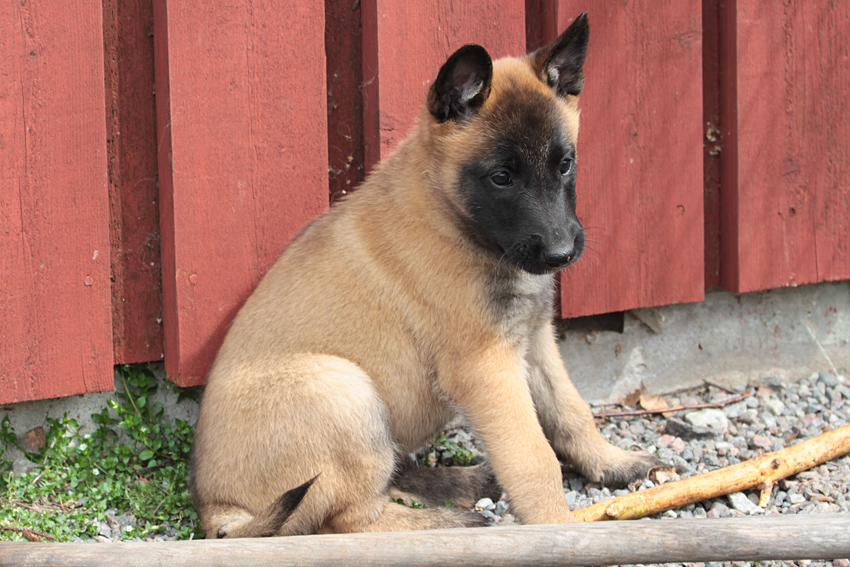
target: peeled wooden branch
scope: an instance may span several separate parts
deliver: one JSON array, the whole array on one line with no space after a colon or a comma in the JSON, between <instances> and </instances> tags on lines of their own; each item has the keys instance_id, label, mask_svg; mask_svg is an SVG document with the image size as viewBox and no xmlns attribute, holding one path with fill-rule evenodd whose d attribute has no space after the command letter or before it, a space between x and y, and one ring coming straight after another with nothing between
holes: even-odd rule
<instances>
[{"instance_id":1,"label":"peeled wooden branch","mask_svg":"<svg viewBox=\"0 0 850 567\"><path fill-rule=\"evenodd\" d=\"M335 567L342 565L353 567L402 565L410 567L481 567L541 567L681 562L780 560L844 558L850 553L850 513L743 518L546 525L403 532L300 536L276 538L107 544L39 543L0 543L0 567L70 566L109 567L131 564L138 567L173 567L196 566L258 567L263 566Z\"/></svg>"},{"instance_id":2,"label":"peeled wooden branch","mask_svg":"<svg viewBox=\"0 0 850 567\"><path fill-rule=\"evenodd\" d=\"M762 488L760 504L766 506L773 484L779 480L811 468L827 461L850 453L850 424L778 451L765 454L741 463L637 492L632 493L576 510L572 513L581 521L617 520L636 519L705 500L753 488Z\"/></svg>"}]
</instances>

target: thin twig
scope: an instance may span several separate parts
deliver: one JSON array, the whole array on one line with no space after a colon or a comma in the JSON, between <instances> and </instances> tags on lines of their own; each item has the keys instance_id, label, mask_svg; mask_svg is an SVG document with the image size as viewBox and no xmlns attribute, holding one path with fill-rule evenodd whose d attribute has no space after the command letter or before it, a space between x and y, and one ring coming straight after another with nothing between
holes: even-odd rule
<instances>
[{"instance_id":1,"label":"thin twig","mask_svg":"<svg viewBox=\"0 0 850 567\"><path fill-rule=\"evenodd\" d=\"M44 467L39 473L30 483L30 485L36 485L34 484L39 481L42 476L48 469L50 467Z\"/></svg>"},{"instance_id":2,"label":"thin twig","mask_svg":"<svg viewBox=\"0 0 850 567\"><path fill-rule=\"evenodd\" d=\"M680 388L678 389L658 394L659 397L663 397L675 395L699 389L705 387L705 383L701 383L692 386ZM733 392L736 394L739 392Z\"/></svg>"},{"instance_id":3,"label":"thin twig","mask_svg":"<svg viewBox=\"0 0 850 567\"><path fill-rule=\"evenodd\" d=\"M76 509L76 506L65 504L58 505L54 503L42 503L41 499L37 502L33 504L20 500L12 499L14 500L9 500L9 503L37 512L43 512L49 510L59 510L63 512L68 512Z\"/></svg>"},{"instance_id":4,"label":"thin twig","mask_svg":"<svg viewBox=\"0 0 850 567\"><path fill-rule=\"evenodd\" d=\"M139 476L143 476L148 473L156 469L173 464L175 460L163 453L156 452L157 455L161 455L165 457L163 460L152 466L144 467L137 470L136 473Z\"/></svg>"},{"instance_id":5,"label":"thin twig","mask_svg":"<svg viewBox=\"0 0 850 567\"><path fill-rule=\"evenodd\" d=\"M165 499L162 499L151 514L151 517L155 517L156 514L159 509L165 501Z\"/></svg>"},{"instance_id":6,"label":"thin twig","mask_svg":"<svg viewBox=\"0 0 850 567\"><path fill-rule=\"evenodd\" d=\"M32 511L38 512L42 512L48 510L54 510L61 509L56 505L50 506L32 505L19 500L9 500L10 503Z\"/></svg>"},{"instance_id":7,"label":"thin twig","mask_svg":"<svg viewBox=\"0 0 850 567\"><path fill-rule=\"evenodd\" d=\"M26 531L34 535L56 541L56 537L36 531L25 528L17 528L5 526L0 526L0 530L12 531L20 533L24 533Z\"/></svg>"},{"instance_id":8,"label":"thin twig","mask_svg":"<svg viewBox=\"0 0 850 567\"><path fill-rule=\"evenodd\" d=\"M716 402L688 405L683 405L657 409L650 409L608 412L593 415L597 418L628 416L673 412L691 409L716 408L740 401L753 395L748 391L740 395Z\"/></svg>"},{"instance_id":9,"label":"thin twig","mask_svg":"<svg viewBox=\"0 0 850 567\"><path fill-rule=\"evenodd\" d=\"M716 388L726 392L733 395L738 395L740 392L713 381L709 380L704 380L705 384Z\"/></svg>"}]
</instances>

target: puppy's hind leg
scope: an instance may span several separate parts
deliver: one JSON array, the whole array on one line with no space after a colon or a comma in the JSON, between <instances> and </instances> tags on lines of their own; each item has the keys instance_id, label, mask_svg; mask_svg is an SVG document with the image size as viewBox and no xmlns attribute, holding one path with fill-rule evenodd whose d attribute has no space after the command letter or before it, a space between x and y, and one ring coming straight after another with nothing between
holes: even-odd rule
<instances>
[{"instance_id":1,"label":"puppy's hind leg","mask_svg":"<svg viewBox=\"0 0 850 567\"><path fill-rule=\"evenodd\" d=\"M413 500L431 507L449 506L471 508L479 499L487 497L495 501L500 497L502 490L489 464L488 462L468 467L457 466L432 468L414 463L409 465L399 472L389 493L395 499L401 498L406 504Z\"/></svg>"},{"instance_id":2,"label":"puppy's hind leg","mask_svg":"<svg viewBox=\"0 0 850 567\"><path fill-rule=\"evenodd\" d=\"M340 514L362 509L379 494L385 494L394 470L395 452L387 410L368 375L355 364L338 357L305 354L289 358L283 364L256 372L245 372L236 380L212 380L204 396L195 443L193 492L207 537L222 537L307 534L316 532ZM303 484L313 477L314 481L307 489ZM300 496L296 487L303 487Z\"/></svg>"},{"instance_id":3,"label":"puppy's hind leg","mask_svg":"<svg viewBox=\"0 0 850 567\"><path fill-rule=\"evenodd\" d=\"M203 430L199 439L195 489L203 522L208 535L221 533L224 537L303 534L325 532L395 531L483 525L483 516L460 509L413 509L391 502L389 489L395 469L397 451L392 436L388 410L367 374L357 365L336 356L301 355L264 374L244 377L238 391L208 390L202 410ZM315 480L298 503L293 506L292 490L315 476ZM229 422L203 412L225 405L232 417ZM238 427L240 435L230 433Z\"/></svg>"}]
</instances>

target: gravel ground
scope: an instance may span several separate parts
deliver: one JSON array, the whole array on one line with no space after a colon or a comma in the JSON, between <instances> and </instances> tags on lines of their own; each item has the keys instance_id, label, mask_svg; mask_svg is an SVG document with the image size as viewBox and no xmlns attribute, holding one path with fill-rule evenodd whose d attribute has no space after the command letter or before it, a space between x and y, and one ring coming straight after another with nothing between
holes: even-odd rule
<instances>
[{"instance_id":1,"label":"gravel ground","mask_svg":"<svg viewBox=\"0 0 850 567\"><path fill-rule=\"evenodd\" d=\"M668 418L660 414L605 418L597 421L603 436L612 443L624 449L641 448L657 455L662 461L675 467L683 478L741 462L767 452L778 450L850 423L850 380L827 372L819 372L793 383L785 383L769 377L750 387L751 397L719 408L681 410ZM752 490L717 498L659 514L653 518L714 518L780 514L801 514L850 512L850 454L779 482L773 491L767 508L758 507L759 490ZM588 482L574 473L565 472L564 490L571 508L576 509L628 493L627 489L613 490ZM700 388L661 396L670 406L714 403L733 398L746 391L743 386L732 392L713 386L704 386ZM486 499L478 502L481 513L503 526L514 522L509 505L504 499L494 503ZM450 431L447 439L478 454L475 439L462 429ZM760 565L800 565L850 567L850 560L840 559L835 561L761 562ZM607 406L593 408L594 413L623 409ZM647 479L636 489L645 489L655 485ZM437 446L436 456L446 455L450 453ZM709 567L738 563L708 563Z\"/></svg>"}]
</instances>

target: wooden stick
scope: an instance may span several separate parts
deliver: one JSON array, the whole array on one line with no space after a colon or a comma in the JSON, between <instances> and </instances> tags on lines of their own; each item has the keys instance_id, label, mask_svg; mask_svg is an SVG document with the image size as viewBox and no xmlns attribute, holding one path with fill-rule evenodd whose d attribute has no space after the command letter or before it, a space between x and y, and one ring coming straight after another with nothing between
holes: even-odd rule
<instances>
[{"instance_id":1,"label":"wooden stick","mask_svg":"<svg viewBox=\"0 0 850 567\"><path fill-rule=\"evenodd\" d=\"M69 566L110 567L127 564L142 567L224 566L235 567L281 566L326 567L343 565L353 567L403 565L413 567L432 567L448 565L455 567L540 567L681 562L829 559L848 557L850 549L850 513L768 517L548 525L384 533L301 536L278 538L106 544L0 543L0 567Z\"/></svg>"},{"instance_id":2,"label":"wooden stick","mask_svg":"<svg viewBox=\"0 0 850 567\"><path fill-rule=\"evenodd\" d=\"M584 522L615 519L623 520L640 518L708 499L752 488L772 486L777 481L846 454L850 452L850 424L778 451L765 454L738 464L622 496L573 511L578 519Z\"/></svg>"}]
</instances>

